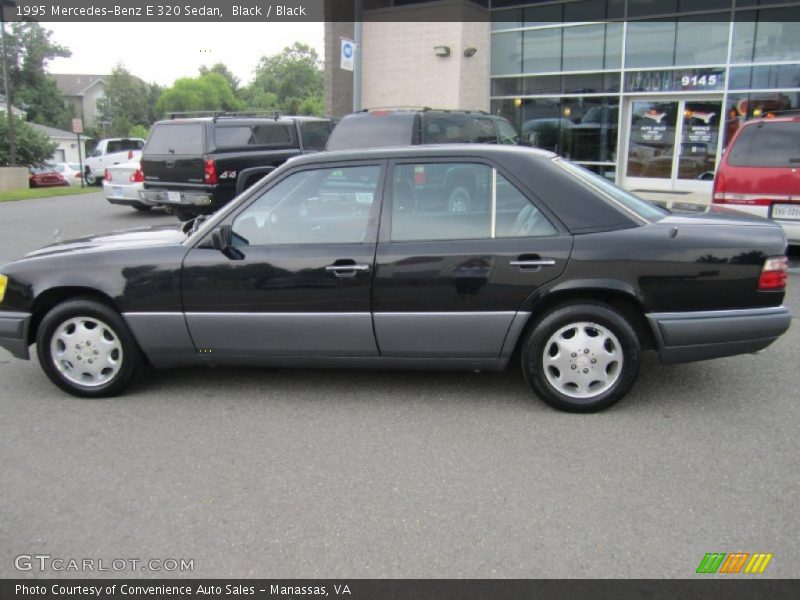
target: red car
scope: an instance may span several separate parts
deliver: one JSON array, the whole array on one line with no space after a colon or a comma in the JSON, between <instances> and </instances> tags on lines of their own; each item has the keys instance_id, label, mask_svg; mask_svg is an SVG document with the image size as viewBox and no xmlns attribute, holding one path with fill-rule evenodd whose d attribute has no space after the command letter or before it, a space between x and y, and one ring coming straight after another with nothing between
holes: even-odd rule
<instances>
[{"instance_id":1,"label":"red car","mask_svg":"<svg viewBox=\"0 0 800 600\"><path fill-rule=\"evenodd\" d=\"M64 186L70 185L69 184L66 179L59 173L47 168L33 167L29 167L29 188L51 187Z\"/></svg>"},{"instance_id":2,"label":"red car","mask_svg":"<svg viewBox=\"0 0 800 600\"><path fill-rule=\"evenodd\" d=\"M725 205L753 214L773 219L782 226L790 244L800 245L800 116L765 118L746 122L733 136L722 158L714 183L713 203Z\"/></svg>"}]
</instances>

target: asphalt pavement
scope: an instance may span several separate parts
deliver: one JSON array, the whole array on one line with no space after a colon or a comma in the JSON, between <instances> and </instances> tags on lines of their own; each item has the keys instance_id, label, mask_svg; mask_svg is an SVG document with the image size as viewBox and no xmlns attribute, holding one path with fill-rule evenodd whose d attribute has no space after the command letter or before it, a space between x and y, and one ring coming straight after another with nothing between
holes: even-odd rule
<instances>
[{"instance_id":1,"label":"asphalt pavement","mask_svg":"<svg viewBox=\"0 0 800 600\"><path fill-rule=\"evenodd\" d=\"M762 577L800 577L800 372L797 368L800 328L796 320L787 334L763 353L679 366L663 366L648 355L631 395L610 410L591 416L554 412L530 393L516 367L503 374L483 373L228 369L187 369L149 373L122 398L84 401L64 394L48 382L35 361L19 361L0 348L0 577L85 576L91 573L15 569L18 555L43 555L64 559L193 559L194 571L168 575L206 577L603 577L692 577L706 552L769 552L774 557ZM65 238L118 229L175 222L172 217L111 206L98 194L0 204L0 264L53 240L56 230ZM800 315L800 276L791 273L787 305ZM166 573L138 568L103 575L157 577Z\"/></svg>"}]
</instances>

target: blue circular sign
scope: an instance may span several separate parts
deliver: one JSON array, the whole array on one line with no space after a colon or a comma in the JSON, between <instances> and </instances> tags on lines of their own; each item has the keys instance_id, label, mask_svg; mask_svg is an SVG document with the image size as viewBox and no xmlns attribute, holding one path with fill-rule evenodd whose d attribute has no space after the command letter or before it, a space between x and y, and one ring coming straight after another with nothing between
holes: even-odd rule
<instances>
[{"instance_id":1,"label":"blue circular sign","mask_svg":"<svg viewBox=\"0 0 800 600\"><path fill-rule=\"evenodd\" d=\"M353 55L353 48L352 44L348 43L345 43L342 50L345 58L351 58Z\"/></svg>"}]
</instances>

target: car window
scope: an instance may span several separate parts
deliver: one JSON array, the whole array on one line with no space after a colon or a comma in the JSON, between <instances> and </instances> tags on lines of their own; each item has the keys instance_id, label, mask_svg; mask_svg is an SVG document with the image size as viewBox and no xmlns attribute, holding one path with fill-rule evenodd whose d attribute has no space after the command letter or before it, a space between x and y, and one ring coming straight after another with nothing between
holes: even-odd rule
<instances>
[{"instance_id":1,"label":"car window","mask_svg":"<svg viewBox=\"0 0 800 600\"><path fill-rule=\"evenodd\" d=\"M468 137L466 129L466 117L462 114L436 113L423 113L423 129L422 144L467 143Z\"/></svg>"},{"instance_id":2,"label":"car window","mask_svg":"<svg viewBox=\"0 0 800 600\"><path fill-rule=\"evenodd\" d=\"M271 122L262 124L242 125L216 125L214 133L216 147L223 148L249 146L262 146L286 148L295 146L294 126L290 123Z\"/></svg>"},{"instance_id":3,"label":"car window","mask_svg":"<svg viewBox=\"0 0 800 600\"><path fill-rule=\"evenodd\" d=\"M122 144L121 140L112 140L107 142L106 149L106 153L110 154L113 153L120 152L122 149Z\"/></svg>"},{"instance_id":4,"label":"car window","mask_svg":"<svg viewBox=\"0 0 800 600\"><path fill-rule=\"evenodd\" d=\"M498 129L500 141L500 144L513 145L519 144L519 137L513 126L509 123L503 120L497 120L496 122Z\"/></svg>"},{"instance_id":5,"label":"car window","mask_svg":"<svg viewBox=\"0 0 800 600\"><path fill-rule=\"evenodd\" d=\"M80 165L77 163L70 163L68 166L71 170L76 171L80 171Z\"/></svg>"},{"instance_id":6,"label":"car window","mask_svg":"<svg viewBox=\"0 0 800 600\"><path fill-rule=\"evenodd\" d=\"M171 123L155 126L152 130L147 142L145 149L148 154L203 155L203 125L199 123Z\"/></svg>"},{"instance_id":7,"label":"car window","mask_svg":"<svg viewBox=\"0 0 800 600\"><path fill-rule=\"evenodd\" d=\"M391 241L403 241L488 239L502 237L525 237L553 235L558 232L550 221L507 179L487 165L476 163L420 163L397 165L392 173L392 212Z\"/></svg>"},{"instance_id":8,"label":"car window","mask_svg":"<svg viewBox=\"0 0 800 600\"><path fill-rule=\"evenodd\" d=\"M305 149L318 150L325 150L326 144L331 133L333 123L329 121L307 121L301 123L301 130L303 141L303 145Z\"/></svg>"},{"instance_id":9,"label":"car window","mask_svg":"<svg viewBox=\"0 0 800 600\"><path fill-rule=\"evenodd\" d=\"M470 141L474 143L484 143L497 144L497 136L492 119L481 118L477 118L472 120L471 124Z\"/></svg>"},{"instance_id":10,"label":"car window","mask_svg":"<svg viewBox=\"0 0 800 600\"><path fill-rule=\"evenodd\" d=\"M402 112L381 111L373 113L358 113L344 117L336 126L331 134L327 144L327 151L372 148L410 145L416 141L412 139L412 132L416 129L415 124L416 117L414 113Z\"/></svg>"},{"instance_id":11,"label":"car window","mask_svg":"<svg viewBox=\"0 0 800 600\"><path fill-rule=\"evenodd\" d=\"M378 165L308 170L292 174L265 192L236 218L232 224L233 244L239 246L255 246L281 244L357 243L364 241L375 195L380 168Z\"/></svg>"},{"instance_id":12,"label":"car window","mask_svg":"<svg viewBox=\"0 0 800 600\"><path fill-rule=\"evenodd\" d=\"M757 167L795 167L800 166L800 122L785 122L764 122L753 125L749 125L743 129L729 153L728 164L734 166Z\"/></svg>"}]
</instances>

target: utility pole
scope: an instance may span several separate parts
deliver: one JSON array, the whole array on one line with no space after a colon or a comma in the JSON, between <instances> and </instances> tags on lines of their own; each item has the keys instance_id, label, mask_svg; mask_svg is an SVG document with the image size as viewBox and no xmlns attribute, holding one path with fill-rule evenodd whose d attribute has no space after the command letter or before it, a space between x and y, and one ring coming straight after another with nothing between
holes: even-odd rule
<instances>
[{"instance_id":1,"label":"utility pole","mask_svg":"<svg viewBox=\"0 0 800 600\"><path fill-rule=\"evenodd\" d=\"M2 10L0 10L0 37L2 40L2 66L3 72L8 134L9 152L9 166L16 166L16 151L13 128L12 99L11 86L9 81L7 63L7 55L5 39L5 10L7 6L12 7L16 4L7 0L2 0Z\"/></svg>"},{"instance_id":2,"label":"utility pole","mask_svg":"<svg viewBox=\"0 0 800 600\"><path fill-rule=\"evenodd\" d=\"M355 49L354 58L353 83L353 112L357 112L361 110L361 87L362 65L363 43L363 0L355 0L354 15L354 45Z\"/></svg>"}]
</instances>

